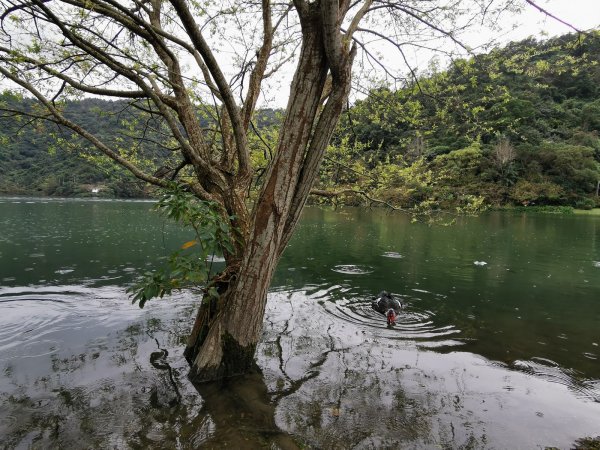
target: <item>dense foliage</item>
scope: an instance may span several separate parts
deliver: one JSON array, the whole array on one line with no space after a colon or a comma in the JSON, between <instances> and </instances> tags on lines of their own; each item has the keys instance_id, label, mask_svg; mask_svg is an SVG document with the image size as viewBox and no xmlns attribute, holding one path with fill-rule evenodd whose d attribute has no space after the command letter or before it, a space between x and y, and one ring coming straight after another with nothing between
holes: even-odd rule
<instances>
[{"instance_id":1,"label":"dense foliage","mask_svg":"<svg viewBox=\"0 0 600 450\"><path fill-rule=\"evenodd\" d=\"M600 179L600 33L589 36L568 35L542 42L528 39L471 59L454 61L447 71L433 70L404 89L394 91L386 87L373 90L365 100L358 101L344 117L335 145L330 149L321 180L322 186L350 186L373 192L383 199L407 207L427 201L429 206L454 204L466 196L481 196L492 204L543 205L567 205L588 208L597 203L597 184Z\"/></svg>"},{"instance_id":2,"label":"dense foliage","mask_svg":"<svg viewBox=\"0 0 600 450\"><path fill-rule=\"evenodd\" d=\"M597 188L600 177L600 33L591 36L568 35L542 42L529 39L465 60L456 60L445 72L432 69L406 88L394 91L387 87L372 90L366 99L358 101L346 112L322 168L319 187L339 191L354 190L398 206L426 209L472 205L476 198L496 205L568 205L587 209L598 204ZM125 197L145 195L142 187L114 164L100 164L86 144L55 127L38 122L34 125L6 114L0 120L0 192L64 196L90 195L93 188L100 188L98 195ZM86 99L68 104L68 112L105 140L119 143L125 152L132 145L127 130L137 126L143 118L123 115L123 102ZM276 139L277 111L261 110L254 121L250 138L254 151L252 157L260 171L261 161L266 166ZM148 138L144 152L150 157L168 151L158 135ZM5 93L0 99L5 104L34 102ZM352 202L359 197L346 195L345 202Z\"/></svg>"},{"instance_id":3,"label":"dense foliage","mask_svg":"<svg viewBox=\"0 0 600 450\"><path fill-rule=\"evenodd\" d=\"M0 121L0 193L53 196L90 196L93 189L99 189L97 195L112 197L140 197L145 195L141 186L116 165L98 164L92 159L95 153L89 144L76 137L69 131L42 120L34 121L29 118L4 112ZM125 118L119 114L124 106L118 102L112 102L95 99L86 99L78 102L70 102L66 107L69 115L77 118L83 124L93 130L94 134L110 141L120 139L125 141ZM3 108L22 107L32 112L39 106L32 100L14 96L7 92L0 97Z\"/></svg>"}]
</instances>

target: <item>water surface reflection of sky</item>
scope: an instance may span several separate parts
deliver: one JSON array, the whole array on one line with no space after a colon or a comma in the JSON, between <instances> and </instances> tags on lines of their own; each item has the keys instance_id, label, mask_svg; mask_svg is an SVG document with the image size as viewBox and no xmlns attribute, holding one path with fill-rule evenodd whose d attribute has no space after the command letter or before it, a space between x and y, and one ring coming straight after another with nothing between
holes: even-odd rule
<instances>
[{"instance_id":1,"label":"water surface reflection of sky","mask_svg":"<svg viewBox=\"0 0 600 450\"><path fill-rule=\"evenodd\" d=\"M152 267L189 236L150 213L150 203L0 199L0 403L0 432L9 448L38 448L79 446L129 448L171 446L181 448L254 446L337 448L532 448L548 446L567 448L578 438L600 434L599 303L600 220L593 217L516 216L492 214L463 221L457 226L447 228L410 225L405 218L380 211L308 209L280 264L269 297L263 336L257 354L263 376L234 381L225 388L195 387L188 382L182 348L198 298L189 291L150 304L143 310L131 305L124 290L138 272ZM384 318L369 308L371 297L383 288L395 293L405 306L395 328L387 329Z\"/></svg>"}]
</instances>

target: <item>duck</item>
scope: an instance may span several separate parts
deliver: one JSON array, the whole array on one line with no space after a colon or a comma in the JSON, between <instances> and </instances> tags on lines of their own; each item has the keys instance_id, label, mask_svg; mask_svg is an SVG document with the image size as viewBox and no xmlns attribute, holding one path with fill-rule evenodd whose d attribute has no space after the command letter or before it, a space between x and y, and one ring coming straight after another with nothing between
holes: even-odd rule
<instances>
[{"instance_id":1,"label":"duck","mask_svg":"<svg viewBox=\"0 0 600 450\"><path fill-rule=\"evenodd\" d=\"M374 310L386 316L387 322L388 327L396 325L396 317L400 312L402 305L399 301L386 291L381 291L376 298L372 301L371 305Z\"/></svg>"}]
</instances>

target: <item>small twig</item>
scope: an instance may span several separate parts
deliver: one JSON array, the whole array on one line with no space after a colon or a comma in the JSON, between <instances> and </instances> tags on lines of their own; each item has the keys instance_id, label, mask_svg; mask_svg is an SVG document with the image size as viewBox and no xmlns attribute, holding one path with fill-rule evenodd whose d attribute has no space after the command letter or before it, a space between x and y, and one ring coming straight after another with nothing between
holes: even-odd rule
<instances>
[{"instance_id":1,"label":"small twig","mask_svg":"<svg viewBox=\"0 0 600 450\"><path fill-rule=\"evenodd\" d=\"M250 121L250 124L254 133L260 140L268 150L269 154L269 158L268 159L271 160L273 159L273 152L271 146L265 141L260 133L257 129L253 121ZM265 159L267 159L266 153L264 153Z\"/></svg>"}]
</instances>

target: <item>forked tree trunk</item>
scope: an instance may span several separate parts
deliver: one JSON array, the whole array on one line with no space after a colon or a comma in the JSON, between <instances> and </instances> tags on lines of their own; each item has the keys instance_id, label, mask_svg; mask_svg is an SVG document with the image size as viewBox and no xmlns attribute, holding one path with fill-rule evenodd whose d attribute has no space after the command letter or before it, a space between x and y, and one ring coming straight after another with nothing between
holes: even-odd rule
<instances>
[{"instance_id":1,"label":"forked tree trunk","mask_svg":"<svg viewBox=\"0 0 600 450\"><path fill-rule=\"evenodd\" d=\"M228 281L217 286L221 297L202 304L189 339L185 354L191 366L191 379L198 382L213 380L247 373L255 367L254 354L262 329L268 289L281 254L288 242L317 173L319 165L349 92L350 72L354 51L348 52L336 65L337 69L325 107L321 107L330 63L328 59L321 15L316 6L308 6L301 13L303 44L298 67L293 81L285 119L281 128L276 152L253 212L249 235L238 266L233 269L229 266Z\"/></svg>"}]
</instances>

